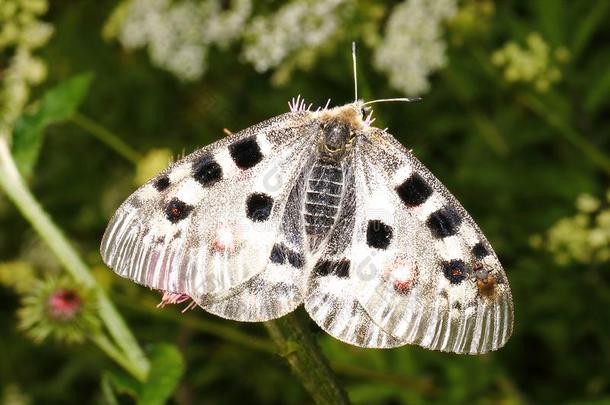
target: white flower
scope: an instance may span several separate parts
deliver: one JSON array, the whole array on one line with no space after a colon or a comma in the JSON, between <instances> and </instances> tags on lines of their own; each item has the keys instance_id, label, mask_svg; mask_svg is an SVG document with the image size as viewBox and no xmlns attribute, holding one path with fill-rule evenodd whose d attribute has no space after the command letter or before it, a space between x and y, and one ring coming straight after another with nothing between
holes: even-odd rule
<instances>
[{"instance_id":1,"label":"white flower","mask_svg":"<svg viewBox=\"0 0 610 405\"><path fill-rule=\"evenodd\" d=\"M257 71L264 72L278 65L293 52L305 48L310 49L318 47L332 39L340 26L343 16L350 12L349 2L345 0L314 0L306 1L293 1L282 7L275 14L266 17L262 16L255 17L247 30L246 35L249 40L246 44L243 55L246 60L253 64Z\"/></svg>"},{"instance_id":2,"label":"white flower","mask_svg":"<svg viewBox=\"0 0 610 405\"><path fill-rule=\"evenodd\" d=\"M431 73L444 67L446 63L445 52L445 44L442 39L442 22L456 13L456 0L440 0L436 1L422 0L407 0L394 8L388 20L384 38L375 51L374 64L381 71L387 74L391 85L407 95L417 95L426 92L429 87L428 77Z\"/></svg>"},{"instance_id":3,"label":"white flower","mask_svg":"<svg viewBox=\"0 0 610 405\"><path fill-rule=\"evenodd\" d=\"M235 0L231 2L232 8L226 11L222 11L220 2L216 1L208 1L203 3L202 7L207 18L206 23L201 28L204 41L208 44L215 44L221 47L225 47L232 41L238 38L242 33L247 21L251 14L252 10L251 0Z\"/></svg>"},{"instance_id":4,"label":"white flower","mask_svg":"<svg viewBox=\"0 0 610 405\"><path fill-rule=\"evenodd\" d=\"M117 32L117 36L122 45L128 49L147 48L153 64L170 72L182 80L191 81L199 79L205 71L209 47L214 45L225 47L242 33L243 27L251 12L251 0L236 0L228 10L223 10L220 0L209 0L202 2L187 0L176 2L168 0L132 0L127 7Z\"/></svg>"}]
</instances>

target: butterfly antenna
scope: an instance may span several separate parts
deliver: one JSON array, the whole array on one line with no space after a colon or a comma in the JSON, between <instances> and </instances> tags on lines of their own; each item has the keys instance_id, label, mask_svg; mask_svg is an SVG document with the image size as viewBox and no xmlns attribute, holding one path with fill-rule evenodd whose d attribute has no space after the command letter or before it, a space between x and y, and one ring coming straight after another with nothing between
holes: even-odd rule
<instances>
[{"instance_id":1,"label":"butterfly antenna","mask_svg":"<svg viewBox=\"0 0 610 405\"><path fill-rule=\"evenodd\" d=\"M356 44L354 40L352 43L352 56L353 64L354 84L355 98L354 102L358 100L358 92L357 73L356 52Z\"/></svg>"},{"instance_id":2,"label":"butterfly antenna","mask_svg":"<svg viewBox=\"0 0 610 405\"><path fill-rule=\"evenodd\" d=\"M413 102L422 100L422 98L420 97L414 97L410 98L404 97L406 98L398 98L380 99L369 101L364 103L363 106L364 106L376 103L389 102Z\"/></svg>"}]
</instances>

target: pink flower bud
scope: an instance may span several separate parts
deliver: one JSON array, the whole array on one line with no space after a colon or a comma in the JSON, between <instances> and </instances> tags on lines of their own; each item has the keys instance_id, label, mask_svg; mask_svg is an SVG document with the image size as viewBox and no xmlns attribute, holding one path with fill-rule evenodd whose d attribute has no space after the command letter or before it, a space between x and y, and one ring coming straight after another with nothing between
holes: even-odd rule
<instances>
[{"instance_id":1,"label":"pink flower bud","mask_svg":"<svg viewBox=\"0 0 610 405\"><path fill-rule=\"evenodd\" d=\"M62 288L55 291L49 295L47 303L48 312L51 317L59 321L71 321L78 313L82 306L82 300L76 291Z\"/></svg>"}]
</instances>

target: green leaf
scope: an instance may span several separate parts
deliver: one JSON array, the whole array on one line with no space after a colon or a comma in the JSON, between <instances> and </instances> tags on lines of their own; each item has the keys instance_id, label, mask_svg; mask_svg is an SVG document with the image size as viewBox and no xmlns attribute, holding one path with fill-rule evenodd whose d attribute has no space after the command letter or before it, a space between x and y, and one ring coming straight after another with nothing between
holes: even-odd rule
<instances>
[{"instance_id":1,"label":"green leaf","mask_svg":"<svg viewBox=\"0 0 610 405\"><path fill-rule=\"evenodd\" d=\"M142 386L139 403L143 405L162 405L171 397L177 386L184 372L184 364L182 356L175 346L167 344L159 344L154 346L150 353L151 365L149 375L146 382Z\"/></svg>"},{"instance_id":2,"label":"green leaf","mask_svg":"<svg viewBox=\"0 0 610 405\"><path fill-rule=\"evenodd\" d=\"M30 175L36 163L42 145L44 130L50 125L67 120L74 114L86 95L93 77L92 73L85 73L73 77L64 81L55 87L50 89L45 93L40 101L36 112L22 115L17 121L15 127L12 148L12 152L19 169L24 176Z\"/></svg>"}]
</instances>

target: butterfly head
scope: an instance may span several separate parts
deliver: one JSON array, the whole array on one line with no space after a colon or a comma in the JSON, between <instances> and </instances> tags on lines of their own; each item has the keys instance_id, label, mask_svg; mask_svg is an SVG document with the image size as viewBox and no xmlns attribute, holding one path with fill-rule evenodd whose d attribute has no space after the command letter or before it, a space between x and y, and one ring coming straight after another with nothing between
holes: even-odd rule
<instances>
[{"instance_id":1,"label":"butterfly head","mask_svg":"<svg viewBox=\"0 0 610 405\"><path fill-rule=\"evenodd\" d=\"M338 107L321 111L319 116L320 126L320 144L323 152L334 157L343 155L350 147L355 137L364 130L368 126L368 122L365 116L369 112L362 106L362 102L358 101L353 103Z\"/></svg>"}]
</instances>

